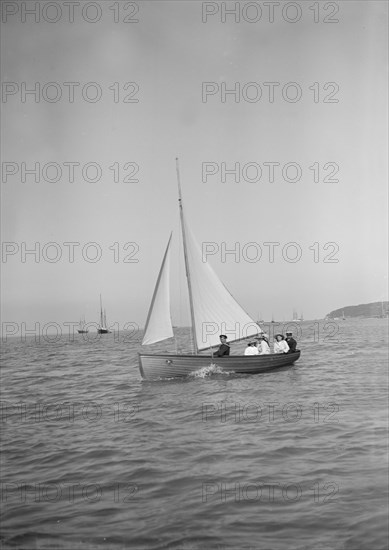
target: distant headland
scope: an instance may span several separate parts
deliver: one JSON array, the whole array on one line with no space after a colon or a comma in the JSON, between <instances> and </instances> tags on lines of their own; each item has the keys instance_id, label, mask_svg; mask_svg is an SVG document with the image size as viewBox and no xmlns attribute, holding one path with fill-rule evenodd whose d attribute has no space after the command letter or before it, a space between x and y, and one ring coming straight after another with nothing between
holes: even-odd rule
<instances>
[{"instance_id":1,"label":"distant headland","mask_svg":"<svg viewBox=\"0 0 389 550\"><path fill-rule=\"evenodd\" d=\"M329 319L356 318L383 318L388 317L389 307L389 301L381 301L366 304L362 304L353 306L346 306L332 311L325 316Z\"/></svg>"}]
</instances>

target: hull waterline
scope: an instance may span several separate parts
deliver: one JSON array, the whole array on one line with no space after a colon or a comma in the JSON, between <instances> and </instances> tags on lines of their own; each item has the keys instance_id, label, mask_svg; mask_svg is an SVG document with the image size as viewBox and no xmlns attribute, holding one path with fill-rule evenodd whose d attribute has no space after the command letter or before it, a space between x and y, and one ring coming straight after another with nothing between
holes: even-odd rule
<instances>
[{"instance_id":1,"label":"hull waterline","mask_svg":"<svg viewBox=\"0 0 389 550\"><path fill-rule=\"evenodd\" d=\"M274 354L255 356L242 356L214 357L203 355L143 354L139 354L139 367L142 378L147 379L172 378L178 378L185 377L205 367L209 367L215 365L221 372L231 372L241 374L255 374L292 364L300 358L300 351L284 354Z\"/></svg>"}]
</instances>

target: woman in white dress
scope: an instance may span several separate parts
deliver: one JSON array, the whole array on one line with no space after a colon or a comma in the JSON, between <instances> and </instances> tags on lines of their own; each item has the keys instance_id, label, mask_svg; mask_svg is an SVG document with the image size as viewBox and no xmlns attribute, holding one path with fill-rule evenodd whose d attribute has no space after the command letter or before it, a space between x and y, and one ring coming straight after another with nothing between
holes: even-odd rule
<instances>
[{"instance_id":1,"label":"woman in white dress","mask_svg":"<svg viewBox=\"0 0 389 550\"><path fill-rule=\"evenodd\" d=\"M244 355L258 355L259 353L258 349L257 348L257 343L254 341L250 342L249 342L245 350Z\"/></svg>"},{"instance_id":2,"label":"woman in white dress","mask_svg":"<svg viewBox=\"0 0 389 550\"><path fill-rule=\"evenodd\" d=\"M275 335L274 349L274 353L288 353L289 349L289 347L282 334L279 334Z\"/></svg>"},{"instance_id":3,"label":"woman in white dress","mask_svg":"<svg viewBox=\"0 0 389 550\"><path fill-rule=\"evenodd\" d=\"M270 348L264 336L262 335L261 335L257 338L259 341L259 355L268 354L270 354Z\"/></svg>"}]
</instances>

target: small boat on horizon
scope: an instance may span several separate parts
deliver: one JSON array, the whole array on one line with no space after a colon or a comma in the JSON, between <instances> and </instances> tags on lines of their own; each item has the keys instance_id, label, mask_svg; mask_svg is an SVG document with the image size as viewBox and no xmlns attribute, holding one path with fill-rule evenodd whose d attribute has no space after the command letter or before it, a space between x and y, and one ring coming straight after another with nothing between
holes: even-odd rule
<instances>
[{"instance_id":1,"label":"small boat on horizon","mask_svg":"<svg viewBox=\"0 0 389 550\"><path fill-rule=\"evenodd\" d=\"M79 329L77 329L77 332L80 334L87 334L89 331L86 327L85 317L80 318Z\"/></svg>"},{"instance_id":2,"label":"small boat on horizon","mask_svg":"<svg viewBox=\"0 0 389 550\"><path fill-rule=\"evenodd\" d=\"M259 327L260 325L265 323L266 322L262 319L261 312L258 312L257 320L256 323L257 323Z\"/></svg>"},{"instance_id":3,"label":"small boat on horizon","mask_svg":"<svg viewBox=\"0 0 389 550\"><path fill-rule=\"evenodd\" d=\"M98 334L107 334L112 332L107 328L106 312L105 309L103 311L102 302L102 298L100 293L100 324L97 330Z\"/></svg>"},{"instance_id":4,"label":"small boat on horizon","mask_svg":"<svg viewBox=\"0 0 389 550\"><path fill-rule=\"evenodd\" d=\"M302 312L300 317L298 317L297 310L294 309L293 311L292 322L302 322L304 320L303 318L303 314Z\"/></svg>"}]
</instances>

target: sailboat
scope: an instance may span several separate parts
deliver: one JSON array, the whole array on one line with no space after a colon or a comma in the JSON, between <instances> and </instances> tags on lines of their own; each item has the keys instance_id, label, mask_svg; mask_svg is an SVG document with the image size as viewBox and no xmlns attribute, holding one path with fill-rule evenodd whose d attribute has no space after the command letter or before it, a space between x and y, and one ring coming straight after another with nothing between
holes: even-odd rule
<instances>
[{"instance_id":1,"label":"sailboat","mask_svg":"<svg viewBox=\"0 0 389 550\"><path fill-rule=\"evenodd\" d=\"M298 310L294 309L293 310L292 322L302 322L304 320L302 311L300 317L298 317L297 311Z\"/></svg>"},{"instance_id":2,"label":"sailboat","mask_svg":"<svg viewBox=\"0 0 389 550\"><path fill-rule=\"evenodd\" d=\"M111 332L107 327L106 314L105 308L103 312L101 293L100 295L100 324L97 330L98 334L107 334Z\"/></svg>"},{"instance_id":3,"label":"sailboat","mask_svg":"<svg viewBox=\"0 0 389 550\"><path fill-rule=\"evenodd\" d=\"M261 314L262 313L258 312L257 320L256 322L258 326L259 326L264 323L264 321L261 316Z\"/></svg>"},{"instance_id":4,"label":"sailboat","mask_svg":"<svg viewBox=\"0 0 389 550\"><path fill-rule=\"evenodd\" d=\"M79 329L77 329L77 332L80 334L86 334L89 332L87 328L86 327L85 317L80 318Z\"/></svg>"},{"instance_id":5,"label":"sailboat","mask_svg":"<svg viewBox=\"0 0 389 550\"><path fill-rule=\"evenodd\" d=\"M342 320L346 320L345 314L344 313L344 309L342 312Z\"/></svg>"},{"instance_id":6,"label":"sailboat","mask_svg":"<svg viewBox=\"0 0 389 550\"><path fill-rule=\"evenodd\" d=\"M219 345L219 334L233 334L233 338L229 338L229 343L258 335L263 332L256 322L239 305L219 279L210 265L202 261L201 250L194 239L184 218L178 161L176 158L180 223L183 243L186 277L188 286L193 350L192 354L155 353L138 353L141 378L150 379L185 377L203 368L211 367L214 372L257 373L292 364L300 357L300 350L293 353L250 356L234 355L219 357L213 355L213 348ZM170 310L169 270L169 259L172 234L170 236L163 258L147 318L142 345L149 345L173 337L173 333Z\"/></svg>"}]
</instances>

